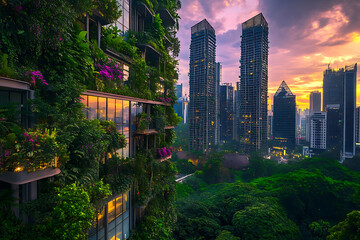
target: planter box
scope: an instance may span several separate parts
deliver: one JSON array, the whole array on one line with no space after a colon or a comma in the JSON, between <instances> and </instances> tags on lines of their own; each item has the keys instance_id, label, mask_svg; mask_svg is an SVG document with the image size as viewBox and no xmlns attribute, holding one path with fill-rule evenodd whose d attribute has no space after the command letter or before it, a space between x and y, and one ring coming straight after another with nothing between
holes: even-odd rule
<instances>
[{"instance_id":1,"label":"planter box","mask_svg":"<svg viewBox=\"0 0 360 240\"><path fill-rule=\"evenodd\" d=\"M0 174L0 181L6 182L12 184L24 184L42 179L54 176L59 174L62 171L58 168L45 168L47 169L40 170L33 172L21 171L23 172L6 172L2 174Z\"/></svg>"}]
</instances>

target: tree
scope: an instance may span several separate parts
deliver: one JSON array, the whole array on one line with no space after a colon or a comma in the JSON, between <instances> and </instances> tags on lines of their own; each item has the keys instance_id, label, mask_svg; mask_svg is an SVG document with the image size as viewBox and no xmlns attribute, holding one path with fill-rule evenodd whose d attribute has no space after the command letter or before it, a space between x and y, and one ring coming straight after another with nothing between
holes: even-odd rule
<instances>
[{"instance_id":1,"label":"tree","mask_svg":"<svg viewBox=\"0 0 360 240\"><path fill-rule=\"evenodd\" d=\"M240 238L238 237L233 236L229 231L223 230L220 235L217 236L216 240L240 240Z\"/></svg>"},{"instance_id":2,"label":"tree","mask_svg":"<svg viewBox=\"0 0 360 240\"><path fill-rule=\"evenodd\" d=\"M345 220L339 223L333 227L329 230L330 234L327 238L327 240L344 240L342 239L351 240L359 240L360 238L360 211L352 211L351 213L347 214L347 216Z\"/></svg>"},{"instance_id":3,"label":"tree","mask_svg":"<svg viewBox=\"0 0 360 240\"><path fill-rule=\"evenodd\" d=\"M253 240L257 239L268 240L284 240L299 239L300 233L299 229L294 222L287 218L286 213L279 207L275 205L270 205L258 203L251 206L247 207L243 210L235 213L233 219L233 223L237 235L246 240Z\"/></svg>"}]
</instances>

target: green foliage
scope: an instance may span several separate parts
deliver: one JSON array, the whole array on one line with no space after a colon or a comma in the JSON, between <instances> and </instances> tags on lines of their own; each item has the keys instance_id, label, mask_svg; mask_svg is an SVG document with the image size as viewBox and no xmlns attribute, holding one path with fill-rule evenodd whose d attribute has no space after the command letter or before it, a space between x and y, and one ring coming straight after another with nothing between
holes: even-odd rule
<instances>
[{"instance_id":1,"label":"green foliage","mask_svg":"<svg viewBox=\"0 0 360 240\"><path fill-rule=\"evenodd\" d=\"M104 182L102 181L98 181L90 186L87 190L90 200L91 203L95 204L97 203L101 200L103 200L112 195L109 184L104 184Z\"/></svg>"},{"instance_id":2,"label":"green foliage","mask_svg":"<svg viewBox=\"0 0 360 240\"><path fill-rule=\"evenodd\" d=\"M10 62L9 64L8 57L10 57L6 54L3 54L0 50L0 76L2 76L12 78L16 78L17 76L17 75L14 68L13 64Z\"/></svg>"},{"instance_id":3,"label":"green foliage","mask_svg":"<svg viewBox=\"0 0 360 240\"><path fill-rule=\"evenodd\" d=\"M287 240L294 239L299 239L300 232L298 228L295 223L288 219L285 212L280 208L275 205L271 205L263 204L258 203L247 207L243 210L236 212L233 218L233 224L235 228L236 233L241 236L241 239L272 239L276 240L281 239Z\"/></svg>"},{"instance_id":4,"label":"green foliage","mask_svg":"<svg viewBox=\"0 0 360 240\"><path fill-rule=\"evenodd\" d=\"M123 193L129 189L132 182L133 176L132 170L130 166L130 159L125 159L118 155L120 154L112 154L111 157L107 159L105 164L101 164L101 168L100 175L104 178L104 182L109 184L113 193Z\"/></svg>"},{"instance_id":5,"label":"green foliage","mask_svg":"<svg viewBox=\"0 0 360 240\"><path fill-rule=\"evenodd\" d=\"M157 131L163 131L166 125L166 119L164 113L164 107L160 105L153 105L151 111L151 117L152 115L151 124Z\"/></svg>"},{"instance_id":6,"label":"green foliage","mask_svg":"<svg viewBox=\"0 0 360 240\"><path fill-rule=\"evenodd\" d=\"M230 234L232 233L226 230L224 230L220 233L221 234L217 236L216 240L240 240L240 238L238 237L232 236L234 235Z\"/></svg>"},{"instance_id":7,"label":"green foliage","mask_svg":"<svg viewBox=\"0 0 360 240\"><path fill-rule=\"evenodd\" d=\"M177 137L175 140L173 145L174 149L178 150L179 151L186 151L188 150L189 142L189 124L184 124L180 123L179 125L175 127L175 130Z\"/></svg>"},{"instance_id":8,"label":"green foliage","mask_svg":"<svg viewBox=\"0 0 360 240\"><path fill-rule=\"evenodd\" d=\"M119 8L119 6L117 0L93 0L92 3L96 9L98 9L100 14L107 20L110 22L114 22L119 19L119 18L121 15L121 11Z\"/></svg>"},{"instance_id":9,"label":"green foliage","mask_svg":"<svg viewBox=\"0 0 360 240\"><path fill-rule=\"evenodd\" d=\"M312 222L309 226L310 232L311 230L311 234L313 238L314 239L325 239L328 234L329 234L330 224L330 223L326 221L320 220L321 221L316 221Z\"/></svg>"},{"instance_id":10,"label":"green foliage","mask_svg":"<svg viewBox=\"0 0 360 240\"><path fill-rule=\"evenodd\" d=\"M187 184L182 184L180 183L176 185L177 198L179 199L190 196L190 195L194 193L194 190Z\"/></svg>"},{"instance_id":11,"label":"green foliage","mask_svg":"<svg viewBox=\"0 0 360 240\"><path fill-rule=\"evenodd\" d=\"M95 208L91 204L89 195L82 186L78 186L75 184L70 184L60 190L56 200L56 204L51 214L43 226L41 227L45 235L45 232L49 238L56 239L87 239L87 231L90 227L95 215Z\"/></svg>"},{"instance_id":12,"label":"green foliage","mask_svg":"<svg viewBox=\"0 0 360 240\"><path fill-rule=\"evenodd\" d=\"M61 165L61 164L66 162L68 158L65 144L60 143L57 139L57 134L56 129L51 131L48 129L43 130L39 129L33 130L29 129L28 131L23 132L17 134L13 132L7 134L0 138L0 172L11 171L20 171L25 170L30 171L34 171L48 167L57 167L57 164Z\"/></svg>"},{"instance_id":13,"label":"green foliage","mask_svg":"<svg viewBox=\"0 0 360 240\"><path fill-rule=\"evenodd\" d=\"M329 230L330 234L326 239L329 240L340 240L345 239L352 240L356 240L360 239L360 234L359 236L360 228L360 211L353 211L346 215L347 216L345 220L339 223L333 227Z\"/></svg>"}]
</instances>

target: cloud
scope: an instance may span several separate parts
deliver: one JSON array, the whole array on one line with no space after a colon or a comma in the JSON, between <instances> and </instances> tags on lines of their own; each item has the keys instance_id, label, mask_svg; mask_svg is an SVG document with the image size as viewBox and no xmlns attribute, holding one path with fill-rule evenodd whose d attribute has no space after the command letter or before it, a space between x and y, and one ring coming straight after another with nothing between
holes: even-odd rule
<instances>
[{"instance_id":1,"label":"cloud","mask_svg":"<svg viewBox=\"0 0 360 240\"><path fill-rule=\"evenodd\" d=\"M223 64L223 82L229 82L234 83L239 81L239 70L241 23L262 11L269 24L269 39L270 43L269 56L269 99L271 104L272 94L276 91L282 80L286 81L292 91L297 97L297 101L301 108L308 107L308 99L310 91L317 90L321 91L323 72L331 61L331 67L342 67L360 60L360 0L305 0L297 1L273 0L182 0L182 8L179 13L181 18L178 36L181 42L181 49L179 57L180 78L179 82L184 84L185 90L188 85L188 79L190 35L190 27L205 18L206 18L215 29L217 37L217 60Z\"/></svg>"}]
</instances>

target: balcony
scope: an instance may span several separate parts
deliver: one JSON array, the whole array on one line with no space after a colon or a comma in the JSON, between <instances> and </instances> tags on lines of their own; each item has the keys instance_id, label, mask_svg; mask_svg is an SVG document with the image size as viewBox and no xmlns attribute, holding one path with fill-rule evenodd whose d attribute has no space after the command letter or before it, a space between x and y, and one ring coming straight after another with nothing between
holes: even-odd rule
<instances>
[{"instance_id":1,"label":"balcony","mask_svg":"<svg viewBox=\"0 0 360 240\"><path fill-rule=\"evenodd\" d=\"M154 14L144 2L138 2L137 5L137 11L146 19L151 19L151 23L152 21L153 16L154 18Z\"/></svg>"},{"instance_id":2,"label":"balcony","mask_svg":"<svg viewBox=\"0 0 360 240\"><path fill-rule=\"evenodd\" d=\"M158 67L160 66L160 59L162 56L162 54L154 48L154 47L147 43L140 43L135 46L141 51L142 55L143 59L144 58L148 65L159 68Z\"/></svg>"},{"instance_id":3,"label":"balcony","mask_svg":"<svg viewBox=\"0 0 360 240\"><path fill-rule=\"evenodd\" d=\"M159 10L158 11L159 15L162 20L164 28L165 27L173 27L176 23L175 19L173 17L167 9L161 9Z\"/></svg>"},{"instance_id":4,"label":"balcony","mask_svg":"<svg viewBox=\"0 0 360 240\"><path fill-rule=\"evenodd\" d=\"M1 181L12 184L16 184L21 185L19 184L24 184L51 177L59 174L61 171L60 169L55 167L56 168L46 168L41 170L33 171L35 172L21 171L9 171L2 174L0 174L0 181Z\"/></svg>"},{"instance_id":5,"label":"balcony","mask_svg":"<svg viewBox=\"0 0 360 240\"><path fill-rule=\"evenodd\" d=\"M30 89L30 84L27 82L14 79L0 76L0 88L16 89L20 91L29 91Z\"/></svg>"}]
</instances>

